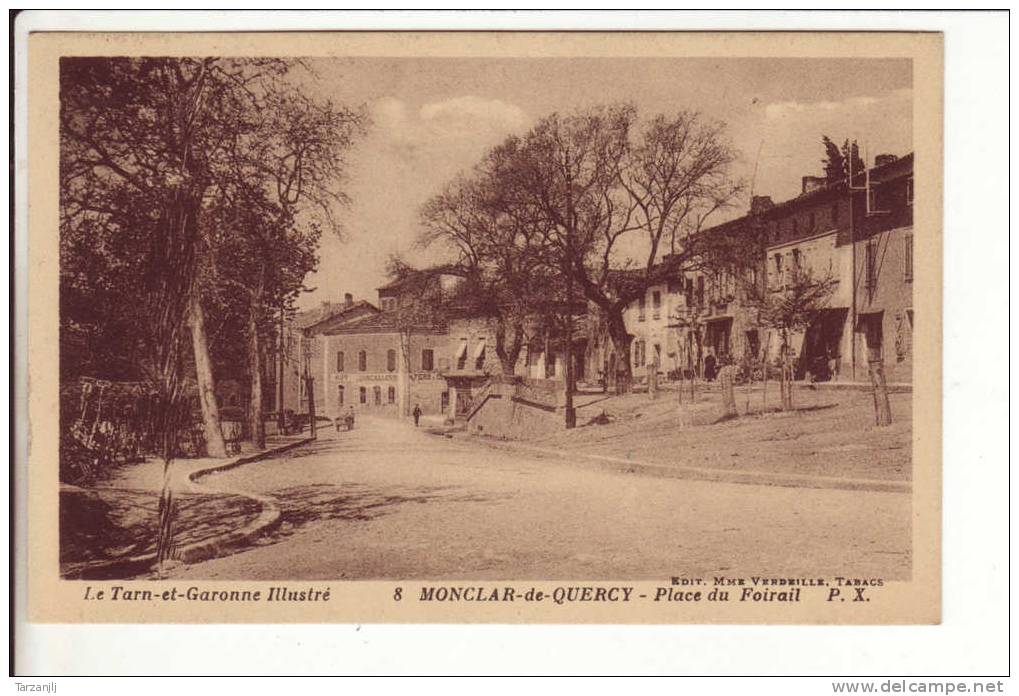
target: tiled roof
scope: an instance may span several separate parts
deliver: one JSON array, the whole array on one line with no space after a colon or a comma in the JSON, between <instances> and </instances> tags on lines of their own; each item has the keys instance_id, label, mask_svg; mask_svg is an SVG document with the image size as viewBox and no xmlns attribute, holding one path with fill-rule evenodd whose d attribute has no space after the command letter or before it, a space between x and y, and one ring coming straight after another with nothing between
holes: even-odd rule
<instances>
[{"instance_id":1,"label":"tiled roof","mask_svg":"<svg viewBox=\"0 0 1019 696\"><path fill-rule=\"evenodd\" d=\"M356 334L365 333L394 333L400 330L400 326L397 320L397 315L392 312L383 312L354 320L323 332L327 335ZM413 327L415 332L428 333L445 333L446 327L442 325L423 325Z\"/></svg>"},{"instance_id":2,"label":"tiled roof","mask_svg":"<svg viewBox=\"0 0 1019 696\"><path fill-rule=\"evenodd\" d=\"M294 325L300 329L310 328L324 321L336 318L360 309L367 309L373 312L378 312L377 308L371 303L365 300L359 300L350 304L342 303L326 303L315 308L298 314L294 317Z\"/></svg>"}]
</instances>

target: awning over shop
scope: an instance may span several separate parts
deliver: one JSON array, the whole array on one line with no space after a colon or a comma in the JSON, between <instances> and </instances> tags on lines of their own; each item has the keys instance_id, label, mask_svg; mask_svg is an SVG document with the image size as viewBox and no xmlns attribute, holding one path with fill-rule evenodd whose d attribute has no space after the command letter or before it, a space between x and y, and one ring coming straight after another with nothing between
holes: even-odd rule
<instances>
[{"instance_id":1,"label":"awning over shop","mask_svg":"<svg viewBox=\"0 0 1019 696\"><path fill-rule=\"evenodd\" d=\"M480 359L485 353L486 341L483 337L478 341L473 358L474 357L475 360Z\"/></svg>"}]
</instances>

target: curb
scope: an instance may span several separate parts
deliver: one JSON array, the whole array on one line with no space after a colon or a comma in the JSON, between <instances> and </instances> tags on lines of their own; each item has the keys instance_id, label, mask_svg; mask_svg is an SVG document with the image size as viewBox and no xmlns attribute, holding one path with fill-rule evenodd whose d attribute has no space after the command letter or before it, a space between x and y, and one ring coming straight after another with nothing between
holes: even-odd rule
<instances>
[{"instance_id":1,"label":"curb","mask_svg":"<svg viewBox=\"0 0 1019 696\"><path fill-rule=\"evenodd\" d=\"M239 530L233 530L212 538L179 547L173 551L171 558L189 564L217 557L233 547L250 541L273 529L280 521L281 511L275 500L269 497L244 491L217 490L203 486L197 482L203 477L273 457L314 441L309 437L271 449L191 472L188 476L188 480L198 492L230 493L256 501L261 506L261 512L255 520ZM150 568L156 557L156 553L149 553L84 568L72 576L64 576L64 579L107 579L108 574L141 573Z\"/></svg>"},{"instance_id":2,"label":"curb","mask_svg":"<svg viewBox=\"0 0 1019 696\"><path fill-rule=\"evenodd\" d=\"M216 537L191 544L176 549L172 557L185 563L190 564L216 557L233 547L249 542L276 527L280 523L281 511L274 498L245 491L227 491L209 488L201 485L198 480L212 474L224 472L240 466L271 458L316 440L309 437L285 445L204 469L197 470L187 475L190 482L200 490L225 492L246 497L259 503L262 511L255 520L241 529L232 531Z\"/></svg>"},{"instance_id":3,"label":"curb","mask_svg":"<svg viewBox=\"0 0 1019 696\"><path fill-rule=\"evenodd\" d=\"M577 458L585 459L599 469L621 473L628 473L663 478L709 481L750 485L899 493L912 493L912 482L875 479L860 479L765 472L734 471L686 466L671 466L590 453L564 451L514 443L487 441L483 438L471 436L492 448L522 451L565 459L578 464Z\"/></svg>"}]
</instances>

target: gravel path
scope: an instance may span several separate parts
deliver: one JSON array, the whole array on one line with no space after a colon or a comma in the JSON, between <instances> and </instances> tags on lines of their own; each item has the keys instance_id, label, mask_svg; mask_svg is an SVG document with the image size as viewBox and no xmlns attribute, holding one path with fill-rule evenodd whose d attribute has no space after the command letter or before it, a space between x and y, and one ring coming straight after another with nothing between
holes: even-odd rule
<instances>
[{"instance_id":1,"label":"gravel path","mask_svg":"<svg viewBox=\"0 0 1019 696\"><path fill-rule=\"evenodd\" d=\"M268 460L210 477L209 482L277 496L284 511L280 530L251 550L178 569L175 575L196 579L541 579L654 579L682 574L821 574L904 579L910 575L910 498L908 494L785 488L653 478L588 470L543 459L522 457L432 435L400 422L363 418L353 433L325 433L325 438L279 459Z\"/></svg>"}]
</instances>

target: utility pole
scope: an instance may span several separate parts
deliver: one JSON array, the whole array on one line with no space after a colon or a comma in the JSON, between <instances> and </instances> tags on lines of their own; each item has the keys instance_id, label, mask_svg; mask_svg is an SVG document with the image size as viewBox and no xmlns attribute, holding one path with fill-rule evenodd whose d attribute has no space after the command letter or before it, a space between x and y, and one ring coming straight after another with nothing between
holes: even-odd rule
<instances>
[{"instance_id":1,"label":"utility pole","mask_svg":"<svg viewBox=\"0 0 1019 696\"><path fill-rule=\"evenodd\" d=\"M573 336L573 317L572 313L573 291L573 285L572 272L568 272L566 280L567 284L566 300L567 300L565 324L565 348L564 352L565 360L565 427L571 429L576 427L576 413L573 403L574 373L572 340Z\"/></svg>"},{"instance_id":2,"label":"utility pole","mask_svg":"<svg viewBox=\"0 0 1019 696\"><path fill-rule=\"evenodd\" d=\"M854 192L862 189L853 185L853 157L856 141L854 140L847 153L848 163L848 172L847 187L849 210L849 232L851 252L852 274L851 290L852 294L851 303L851 324L850 328L851 346L851 378L855 383L857 375L857 326L858 318L857 313L858 309L857 302L857 258L855 246L856 239L855 228ZM869 196L869 185L864 185L865 196ZM865 211L868 203L865 197ZM866 165L864 161L865 174L867 174Z\"/></svg>"},{"instance_id":3,"label":"utility pole","mask_svg":"<svg viewBox=\"0 0 1019 696\"><path fill-rule=\"evenodd\" d=\"M573 403L573 353L572 349L573 327L572 307L573 297L573 274L575 233L576 225L576 213L573 203L571 177L567 173L567 210L566 253L563 266L565 272L566 288L565 346L564 350L565 368L565 425L566 429L576 428L576 414ZM567 148L565 172L570 172L570 156Z\"/></svg>"},{"instance_id":4,"label":"utility pole","mask_svg":"<svg viewBox=\"0 0 1019 696\"><path fill-rule=\"evenodd\" d=\"M310 374L307 363L305 361L303 379L305 380L308 403L309 431L310 436L313 440L317 438L314 386L314 379Z\"/></svg>"},{"instance_id":5,"label":"utility pole","mask_svg":"<svg viewBox=\"0 0 1019 696\"><path fill-rule=\"evenodd\" d=\"M277 424L278 432L282 435L286 435L286 420L284 410L284 386L285 364L285 348L286 350L284 315L284 305L281 301L279 319L279 350L277 390L278 394L277 403Z\"/></svg>"},{"instance_id":6,"label":"utility pole","mask_svg":"<svg viewBox=\"0 0 1019 696\"><path fill-rule=\"evenodd\" d=\"M851 274L852 278L851 287L851 306L850 327L851 349L851 380L856 382L856 366L857 360L856 355L857 293L857 268L855 244L855 227L853 197L852 175L851 172L847 189L848 193L849 237L851 252Z\"/></svg>"}]
</instances>

